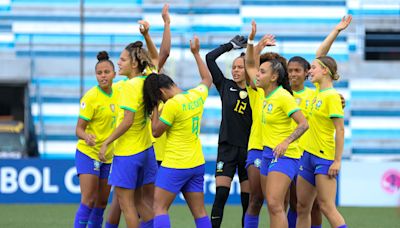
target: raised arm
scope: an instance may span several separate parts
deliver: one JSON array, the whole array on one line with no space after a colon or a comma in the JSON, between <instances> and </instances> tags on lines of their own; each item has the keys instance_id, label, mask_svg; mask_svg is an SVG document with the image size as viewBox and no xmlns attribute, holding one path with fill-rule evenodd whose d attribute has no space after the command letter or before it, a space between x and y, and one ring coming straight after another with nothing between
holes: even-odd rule
<instances>
[{"instance_id":1,"label":"raised arm","mask_svg":"<svg viewBox=\"0 0 400 228\"><path fill-rule=\"evenodd\" d=\"M159 59L158 66L158 70L161 70L170 54L171 44L171 37L170 24L169 5L165 4L162 11L162 16L164 23L164 29L163 36L160 48Z\"/></svg>"},{"instance_id":2,"label":"raised arm","mask_svg":"<svg viewBox=\"0 0 400 228\"><path fill-rule=\"evenodd\" d=\"M254 46L254 40L256 33L256 23L253 19L252 24L252 28L248 38L246 53L245 58L245 64L246 74L249 78L249 80L250 84L253 89L257 89L254 82L256 78L256 74L259 66L256 65L255 55Z\"/></svg>"},{"instance_id":3,"label":"raised arm","mask_svg":"<svg viewBox=\"0 0 400 228\"><path fill-rule=\"evenodd\" d=\"M206 55L206 63L209 70L211 74L213 81L213 82L218 90L219 90L220 87L222 82L225 78L222 72L218 66L216 62L216 59L221 55L226 52L229 52L233 47L234 46L230 43L226 43L213 50Z\"/></svg>"},{"instance_id":4,"label":"raised arm","mask_svg":"<svg viewBox=\"0 0 400 228\"><path fill-rule=\"evenodd\" d=\"M143 20L139 20L138 22L140 25L139 29L145 40L148 51L151 59L154 66L158 66L159 64L159 57L157 49L149 34L150 25L147 21Z\"/></svg>"},{"instance_id":5,"label":"raised arm","mask_svg":"<svg viewBox=\"0 0 400 228\"><path fill-rule=\"evenodd\" d=\"M333 43L341 31L347 28L350 23L351 23L352 17L351 15L346 16L348 17L344 16L342 19L335 27L325 39L321 44L318 49L316 53L316 57L326 56L328 53Z\"/></svg>"},{"instance_id":6,"label":"raised arm","mask_svg":"<svg viewBox=\"0 0 400 228\"><path fill-rule=\"evenodd\" d=\"M199 55L200 45L199 40L197 36L194 36L192 40L190 40L190 48L193 55L196 61L200 75L202 80L201 83L205 85L209 88L211 87L212 83L213 80L209 71L207 68L207 67L201 58L200 53Z\"/></svg>"}]
</instances>

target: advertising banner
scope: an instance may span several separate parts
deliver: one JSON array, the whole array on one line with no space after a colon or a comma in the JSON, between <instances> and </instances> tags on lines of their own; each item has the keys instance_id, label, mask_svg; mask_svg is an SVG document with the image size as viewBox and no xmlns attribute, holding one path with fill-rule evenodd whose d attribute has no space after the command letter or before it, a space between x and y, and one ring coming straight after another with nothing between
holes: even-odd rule
<instances>
[{"instance_id":1,"label":"advertising banner","mask_svg":"<svg viewBox=\"0 0 400 228\"><path fill-rule=\"evenodd\" d=\"M0 160L0 203L78 203L80 200L80 191L79 180L76 174L74 160L61 160L24 159L20 160ZM206 162L206 171L204 179L205 203L212 204L214 199L215 191L215 179L214 175L216 162ZM233 181L228 203L236 204L240 203L240 194L239 181L236 174ZM184 203L182 194L178 194L175 203Z\"/></svg>"},{"instance_id":2,"label":"advertising banner","mask_svg":"<svg viewBox=\"0 0 400 228\"><path fill-rule=\"evenodd\" d=\"M342 206L368 206L391 207L399 206L400 201L400 162L378 162L356 161L344 161L342 164L342 168L340 177L339 194L339 204Z\"/></svg>"}]
</instances>

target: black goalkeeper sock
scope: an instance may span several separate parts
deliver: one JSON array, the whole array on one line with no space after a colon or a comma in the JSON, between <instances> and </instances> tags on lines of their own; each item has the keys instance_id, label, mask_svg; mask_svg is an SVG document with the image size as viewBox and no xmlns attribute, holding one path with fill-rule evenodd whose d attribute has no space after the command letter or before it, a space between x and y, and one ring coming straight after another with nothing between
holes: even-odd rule
<instances>
[{"instance_id":1,"label":"black goalkeeper sock","mask_svg":"<svg viewBox=\"0 0 400 228\"><path fill-rule=\"evenodd\" d=\"M220 228L221 222L222 222L224 207L228 198L229 194L230 188L222 186L220 186L216 188L216 193L214 202L211 214L211 218L212 228Z\"/></svg>"}]
</instances>

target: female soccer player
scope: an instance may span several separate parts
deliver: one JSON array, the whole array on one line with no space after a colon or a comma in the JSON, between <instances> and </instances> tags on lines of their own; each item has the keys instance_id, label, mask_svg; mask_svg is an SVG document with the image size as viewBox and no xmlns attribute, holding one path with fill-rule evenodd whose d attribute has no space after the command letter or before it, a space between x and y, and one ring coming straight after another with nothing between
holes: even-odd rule
<instances>
[{"instance_id":1,"label":"female soccer player","mask_svg":"<svg viewBox=\"0 0 400 228\"><path fill-rule=\"evenodd\" d=\"M266 181L265 192L270 218L270 227L287 227L288 225L284 208L284 199L291 182L297 172L300 155L296 140L308 129L307 121L294 100L285 68L279 60L275 59L262 63L258 70L254 60L253 40L255 36L256 25L254 21L252 23L252 31L249 36L246 58L246 70L252 78L256 74L256 86L264 90L265 97L263 101L263 106L261 119L262 125L262 135L264 148L263 153L263 158L261 166L261 174L267 176ZM298 124L294 131L291 124L293 119Z\"/></svg>"},{"instance_id":2,"label":"female soccer player","mask_svg":"<svg viewBox=\"0 0 400 228\"><path fill-rule=\"evenodd\" d=\"M333 81L338 79L336 60L328 56L322 56L328 52L324 47L330 47L333 42L339 33L348 26L352 18L349 16L344 18L327 37L323 42L329 44L324 46L317 51L317 58L313 61L309 73L311 77L311 81L319 86L319 90L312 100L309 115L310 131L304 136L308 138L304 145L304 154L301 159L297 183L297 211L298 215L297 220L296 227L310 227L311 223L311 218L310 214L313 202L317 198L321 211L328 219L332 227L338 227L342 228L347 227L343 218L336 208L335 204L336 192L336 180L340 167L344 141L344 114L341 100L337 92L333 87Z\"/></svg>"},{"instance_id":3,"label":"female soccer player","mask_svg":"<svg viewBox=\"0 0 400 228\"><path fill-rule=\"evenodd\" d=\"M212 83L212 79L206 66L199 55L199 49L200 47L198 38L194 36L194 40L190 42L191 50L196 60L202 81L199 86L185 92L178 88L174 82L167 76L163 74L151 74L146 80L144 86L144 95L146 111L148 115L152 110L152 128L154 137L159 137L166 131L168 135L165 151L165 156L158 173L156 183L154 206L155 216L154 223L154 227L170 227L170 222L168 214L168 210L173 201L178 193L182 192L195 219L196 227L203 228L212 227L204 206L204 191L203 191L205 167L204 166L205 161L203 156L199 137L201 120L204 107L204 103L208 95L208 90ZM165 103L161 115L159 115L157 106L161 100Z\"/></svg>"},{"instance_id":4,"label":"female soccer player","mask_svg":"<svg viewBox=\"0 0 400 228\"><path fill-rule=\"evenodd\" d=\"M138 224L138 211L140 215L144 226L151 226L154 215L152 211L153 191L157 165L155 158L150 135L149 120L145 115L142 89L145 78L146 77L142 75L146 68L153 67L152 61L146 50L142 46L142 42L139 41L129 44L121 54L118 63L121 75L130 75L132 78L124 84L121 95L120 108L123 109L118 116L118 126L103 144L99 155L101 160L105 160L103 156L108 146L116 140L115 145L112 172L110 172L109 184L115 186L115 193L124 216L128 227L136 227Z\"/></svg>"},{"instance_id":5,"label":"female soccer player","mask_svg":"<svg viewBox=\"0 0 400 228\"><path fill-rule=\"evenodd\" d=\"M247 146L252 120L252 114L246 89L246 84L244 64L244 56L237 57L233 62L231 74L232 73L233 80L225 78L218 66L216 60L220 55L233 49L238 49L246 46L246 40L240 36L236 36L231 42L224 44L210 52L206 56L207 65L213 78L213 82L217 89L220 95L222 103L222 118L219 133L218 152L216 168L216 193L211 215L211 219L213 228L219 228L222 221L224 207L228 198L232 180L237 168L239 177L241 193L241 200L243 209L242 224L243 226L244 214L247 210L249 199L249 187L247 173L245 167L247 155Z\"/></svg>"},{"instance_id":6,"label":"female soccer player","mask_svg":"<svg viewBox=\"0 0 400 228\"><path fill-rule=\"evenodd\" d=\"M170 25L169 6L168 4L165 4L162 10L162 16L164 23L164 29L163 36L160 48L160 53L158 54L157 50L149 34L150 25L145 21L139 21L139 24L141 24L140 31L144 37L152 60L153 65L159 67L152 69L148 68L144 73L146 75L158 69L162 69L170 53L171 41ZM110 208L106 225L106 228L114 228L118 227L121 212L119 204L117 198L114 193L112 204ZM154 151L157 159L162 161L162 154L163 147L164 141L157 139L154 145ZM120 70L119 74L127 76L127 79L131 79L133 77L125 67L122 60L119 62ZM114 84L118 88L116 89L122 90L124 83L128 80L122 80ZM154 191L147 191L146 194L148 197L146 198L152 197ZM149 207L152 208L152 202L149 202ZM151 127L149 124L149 128Z\"/></svg>"},{"instance_id":7,"label":"female soccer player","mask_svg":"<svg viewBox=\"0 0 400 228\"><path fill-rule=\"evenodd\" d=\"M248 146L248 153L246 163L248 178L250 185L250 199L248 208L246 212L244 224L244 228L257 228L259 221L259 214L263 204L264 200L263 192L264 180L261 180L260 173L263 149L262 134L262 125L261 121L262 107L264 95L264 90L255 88L254 82L247 86L247 91L249 95L249 100L252 111L252 123ZM275 53L266 53L260 56L260 53L265 46L273 46L275 43L273 36L267 35L266 34L254 48L255 50L254 60L257 60L262 63L274 59L279 59L282 64L286 64L286 60L277 54ZM259 66L258 62L255 66ZM248 79L249 83L250 79Z\"/></svg>"},{"instance_id":8,"label":"female soccer player","mask_svg":"<svg viewBox=\"0 0 400 228\"><path fill-rule=\"evenodd\" d=\"M75 163L80 182L81 194L81 203L75 217L74 227L86 227L89 220L89 227L101 227L104 210L107 204L110 188L107 182L111 164L113 147L112 144L105 152L105 157L102 162L99 159L99 151L102 144L113 131L116 125L118 99L118 91L112 90L112 83L115 76L114 64L109 59L108 52L102 51L97 56L98 61L95 68L98 85L89 90L81 100L80 107L79 117L76 129L76 134L79 139L77 146Z\"/></svg>"}]
</instances>

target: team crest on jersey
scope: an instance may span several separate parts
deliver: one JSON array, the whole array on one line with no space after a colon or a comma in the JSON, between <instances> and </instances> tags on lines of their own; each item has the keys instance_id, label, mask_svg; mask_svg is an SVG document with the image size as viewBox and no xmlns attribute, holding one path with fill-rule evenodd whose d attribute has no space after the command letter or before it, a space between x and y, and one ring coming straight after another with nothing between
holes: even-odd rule
<instances>
[{"instance_id":1,"label":"team crest on jersey","mask_svg":"<svg viewBox=\"0 0 400 228\"><path fill-rule=\"evenodd\" d=\"M115 105L114 104L110 104L110 108L112 112L115 112Z\"/></svg>"},{"instance_id":2,"label":"team crest on jersey","mask_svg":"<svg viewBox=\"0 0 400 228\"><path fill-rule=\"evenodd\" d=\"M239 92L239 96L242 100L243 99L247 98L248 94L246 91L241 91Z\"/></svg>"},{"instance_id":3,"label":"team crest on jersey","mask_svg":"<svg viewBox=\"0 0 400 228\"><path fill-rule=\"evenodd\" d=\"M261 159L258 158L254 160L254 163L255 167L260 168L261 166Z\"/></svg>"},{"instance_id":4,"label":"team crest on jersey","mask_svg":"<svg viewBox=\"0 0 400 228\"><path fill-rule=\"evenodd\" d=\"M217 168L216 166L217 170L215 171L219 172L223 172L223 170L224 162L220 161L217 163Z\"/></svg>"},{"instance_id":5,"label":"team crest on jersey","mask_svg":"<svg viewBox=\"0 0 400 228\"><path fill-rule=\"evenodd\" d=\"M101 162L95 160L93 161L94 163L93 164L95 172L96 171L100 171Z\"/></svg>"},{"instance_id":6,"label":"team crest on jersey","mask_svg":"<svg viewBox=\"0 0 400 228\"><path fill-rule=\"evenodd\" d=\"M204 92L205 90L204 86L199 86L198 89L199 91Z\"/></svg>"},{"instance_id":7,"label":"team crest on jersey","mask_svg":"<svg viewBox=\"0 0 400 228\"><path fill-rule=\"evenodd\" d=\"M296 98L295 100L298 105L302 104L301 103L301 98Z\"/></svg>"},{"instance_id":8,"label":"team crest on jersey","mask_svg":"<svg viewBox=\"0 0 400 228\"><path fill-rule=\"evenodd\" d=\"M272 104L268 104L268 109L267 107L268 112L272 112L273 106Z\"/></svg>"},{"instance_id":9,"label":"team crest on jersey","mask_svg":"<svg viewBox=\"0 0 400 228\"><path fill-rule=\"evenodd\" d=\"M309 100L306 100L306 109L309 105Z\"/></svg>"},{"instance_id":10,"label":"team crest on jersey","mask_svg":"<svg viewBox=\"0 0 400 228\"><path fill-rule=\"evenodd\" d=\"M320 99L316 104L316 108L319 109L321 107L322 103L322 102Z\"/></svg>"},{"instance_id":11,"label":"team crest on jersey","mask_svg":"<svg viewBox=\"0 0 400 228\"><path fill-rule=\"evenodd\" d=\"M85 109L86 105L85 102L81 102L81 109Z\"/></svg>"}]
</instances>

